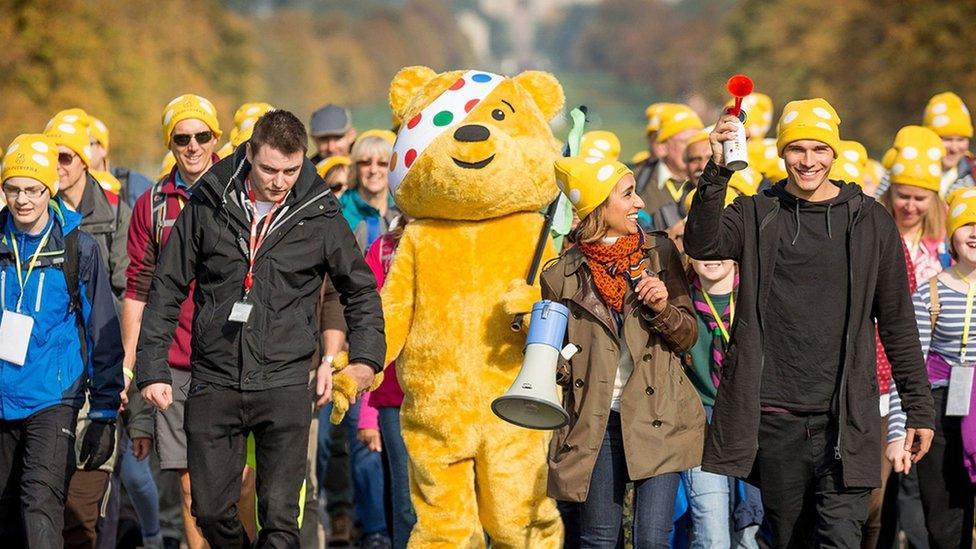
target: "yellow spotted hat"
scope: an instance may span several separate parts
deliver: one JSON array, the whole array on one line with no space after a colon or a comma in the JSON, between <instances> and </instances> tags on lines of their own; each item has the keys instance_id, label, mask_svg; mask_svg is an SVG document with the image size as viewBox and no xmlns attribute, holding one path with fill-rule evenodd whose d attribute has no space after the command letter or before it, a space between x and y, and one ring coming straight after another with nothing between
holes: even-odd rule
<instances>
[{"instance_id":1,"label":"yellow spotted hat","mask_svg":"<svg viewBox=\"0 0 976 549\"><path fill-rule=\"evenodd\" d=\"M751 166L741 170L735 171L730 179L728 184L729 188L734 190L738 195L751 196L757 194L760 185L762 180L762 175Z\"/></svg>"},{"instance_id":2,"label":"yellow spotted hat","mask_svg":"<svg viewBox=\"0 0 976 549\"><path fill-rule=\"evenodd\" d=\"M865 184L878 185L886 174L887 171L883 165L877 160L868 157L865 167L865 175L864 180Z\"/></svg>"},{"instance_id":3,"label":"yellow spotted hat","mask_svg":"<svg viewBox=\"0 0 976 549\"><path fill-rule=\"evenodd\" d=\"M704 129L690 137L686 143L686 147L696 143L709 140L710 130Z\"/></svg>"},{"instance_id":4,"label":"yellow spotted hat","mask_svg":"<svg viewBox=\"0 0 976 549\"><path fill-rule=\"evenodd\" d=\"M363 132L357 137L357 141L369 137L379 137L384 139L390 143L391 145L395 143L396 139L396 134L390 130L378 129L371 129Z\"/></svg>"},{"instance_id":5,"label":"yellow spotted hat","mask_svg":"<svg viewBox=\"0 0 976 549\"><path fill-rule=\"evenodd\" d=\"M162 179L168 177L172 170L176 165L176 160L174 155L171 151L167 152L162 161L160 166L160 170L156 177L157 181Z\"/></svg>"},{"instance_id":6,"label":"yellow spotted hat","mask_svg":"<svg viewBox=\"0 0 976 549\"><path fill-rule=\"evenodd\" d=\"M581 221L602 203L606 200L619 180L632 172L627 166L617 161L598 158L590 158L571 157L558 159L555 163L555 176L560 190L565 194L576 209Z\"/></svg>"},{"instance_id":7,"label":"yellow spotted hat","mask_svg":"<svg viewBox=\"0 0 976 549\"><path fill-rule=\"evenodd\" d=\"M99 185L105 190L115 194L119 194L121 187L121 183L114 175L107 171L93 170L90 173Z\"/></svg>"},{"instance_id":8,"label":"yellow spotted hat","mask_svg":"<svg viewBox=\"0 0 976 549\"><path fill-rule=\"evenodd\" d=\"M835 158L839 153L839 146L840 138L839 131L840 119L834 108L825 100L821 98L792 101L785 106L777 128L777 152L781 157L786 146L790 143L802 140L810 140L817 141L827 144L834 152Z\"/></svg>"},{"instance_id":9,"label":"yellow spotted hat","mask_svg":"<svg viewBox=\"0 0 976 549\"><path fill-rule=\"evenodd\" d=\"M92 116L89 130L92 138L95 140L108 152L110 143L110 135L106 124L101 120Z\"/></svg>"},{"instance_id":10,"label":"yellow spotted hat","mask_svg":"<svg viewBox=\"0 0 976 549\"><path fill-rule=\"evenodd\" d=\"M249 102L243 104L235 111L234 120L234 125L236 128L240 128L244 120L251 118L255 119L272 110L275 108L271 104L264 102Z\"/></svg>"},{"instance_id":11,"label":"yellow spotted hat","mask_svg":"<svg viewBox=\"0 0 976 549\"><path fill-rule=\"evenodd\" d=\"M753 140L764 138L771 128L773 120L773 104L771 98L765 94L755 92L743 98L741 107L746 113L745 127L748 139ZM734 105L734 100L730 100L725 107L729 107Z\"/></svg>"},{"instance_id":12,"label":"yellow spotted hat","mask_svg":"<svg viewBox=\"0 0 976 549\"><path fill-rule=\"evenodd\" d=\"M732 204L737 197L741 196L730 186L726 188L726 192L724 200L724 206L727 207ZM697 189L693 189L687 193L683 200L683 205L685 213L690 212L692 201L696 193Z\"/></svg>"},{"instance_id":13,"label":"yellow spotted hat","mask_svg":"<svg viewBox=\"0 0 976 549\"><path fill-rule=\"evenodd\" d=\"M868 159L865 147L857 141L849 140L842 140L839 142L840 148L838 156L831 168L829 179L855 183L860 186L864 187L864 179Z\"/></svg>"},{"instance_id":14,"label":"yellow spotted hat","mask_svg":"<svg viewBox=\"0 0 976 549\"><path fill-rule=\"evenodd\" d=\"M923 118L923 125L937 133L940 137L955 136L960 136L969 138L973 137L973 129L972 118L968 109L959 96L951 92L943 92L932 97L925 108Z\"/></svg>"},{"instance_id":15,"label":"yellow spotted hat","mask_svg":"<svg viewBox=\"0 0 976 549\"><path fill-rule=\"evenodd\" d=\"M223 159L229 156L234 152L235 146L233 145L233 141L236 134L236 128L232 128L230 133L231 141L227 142L219 149L215 153L219 159Z\"/></svg>"},{"instance_id":16,"label":"yellow spotted hat","mask_svg":"<svg viewBox=\"0 0 976 549\"><path fill-rule=\"evenodd\" d=\"M611 160L618 160L621 149L620 139L612 132L603 130L594 130L583 134L581 139L579 156L588 157L603 158Z\"/></svg>"},{"instance_id":17,"label":"yellow spotted hat","mask_svg":"<svg viewBox=\"0 0 976 549\"><path fill-rule=\"evenodd\" d=\"M31 178L43 184L53 197L59 190L59 176L57 171L58 157L57 144L49 136L38 134L22 134L15 138L6 151L0 173L0 181L4 182L13 177L26 177Z\"/></svg>"},{"instance_id":18,"label":"yellow spotted hat","mask_svg":"<svg viewBox=\"0 0 976 549\"><path fill-rule=\"evenodd\" d=\"M231 130L230 137L231 150L235 149L247 141L252 137L255 123L266 113L275 110L273 106L267 103L260 102L258 103L246 103L237 110L234 117L235 127Z\"/></svg>"},{"instance_id":19,"label":"yellow spotted hat","mask_svg":"<svg viewBox=\"0 0 976 549\"><path fill-rule=\"evenodd\" d=\"M656 143L663 143L675 135L687 129L696 129L700 130L705 127L699 116L689 106L681 104L673 104L663 107L660 114L661 121L660 128L657 133L656 138Z\"/></svg>"},{"instance_id":20,"label":"yellow spotted hat","mask_svg":"<svg viewBox=\"0 0 976 549\"><path fill-rule=\"evenodd\" d=\"M351 165L351 159L346 156L337 155L326 158L319 162L316 166L316 170L319 176L324 179L331 169L336 166L347 166Z\"/></svg>"},{"instance_id":21,"label":"yellow spotted hat","mask_svg":"<svg viewBox=\"0 0 976 549\"><path fill-rule=\"evenodd\" d=\"M90 132L91 118L86 112L78 108L73 108L58 112L48 123L45 128L44 134L52 138L58 146L64 146L70 149L78 155L87 168L91 169L92 159L91 140L93 136Z\"/></svg>"},{"instance_id":22,"label":"yellow spotted hat","mask_svg":"<svg viewBox=\"0 0 976 549\"><path fill-rule=\"evenodd\" d=\"M972 223L976 223L976 189L970 188L964 188L954 192L950 195L948 200L949 214L947 218L947 233L950 238L955 231L959 228Z\"/></svg>"},{"instance_id":23,"label":"yellow spotted hat","mask_svg":"<svg viewBox=\"0 0 976 549\"><path fill-rule=\"evenodd\" d=\"M914 186L938 192L940 191L942 171L941 162L945 154L945 149L941 139L933 130L920 126L910 125L902 128L897 134L892 148L885 153L882 163L889 168L890 183Z\"/></svg>"},{"instance_id":24,"label":"yellow spotted hat","mask_svg":"<svg viewBox=\"0 0 976 549\"><path fill-rule=\"evenodd\" d=\"M177 97L170 101L164 109L161 122L164 135L164 142L167 148L170 146L171 138L174 129L178 122L189 119L196 119L205 123L214 135L215 139L219 139L222 134L220 130L215 107L208 99L192 94L186 94Z\"/></svg>"},{"instance_id":25,"label":"yellow spotted hat","mask_svg":"<svg viewBox=\"0 0 976 549\"><path fill-rule=\"evenodd\" d=\"M661 114L664 109L676 106L676 103L658 102L650 104L645 110L645 115L647 119L647 123L645 129L645 134L656 132L660 130L662 121Z\"/></svg>"}]
</instances>

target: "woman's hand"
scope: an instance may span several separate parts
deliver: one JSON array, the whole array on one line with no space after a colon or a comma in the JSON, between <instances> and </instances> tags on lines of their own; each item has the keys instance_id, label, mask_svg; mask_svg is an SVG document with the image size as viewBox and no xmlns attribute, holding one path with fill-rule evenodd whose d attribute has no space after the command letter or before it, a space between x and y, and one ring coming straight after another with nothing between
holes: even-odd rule
<instances>
[{"instance_id":1,"label":"woman's hand","mask_svg":"<svg viewBox=\"0 0 976 549\"><path fill-rule=\"evenodd\" d=\"M660 278L644 273L634 289L641 302L652 310L654 313L659 314L665 310L668 304L668 299L669 295L666 285Z\"/></svg>"}]
</instances>

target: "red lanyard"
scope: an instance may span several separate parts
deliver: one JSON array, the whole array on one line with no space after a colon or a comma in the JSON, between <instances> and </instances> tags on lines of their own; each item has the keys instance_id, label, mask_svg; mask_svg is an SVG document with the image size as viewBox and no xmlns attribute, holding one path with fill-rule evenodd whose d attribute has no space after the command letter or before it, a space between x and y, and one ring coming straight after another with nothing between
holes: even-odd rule
<instances>
[{"instance_id":1,"label":"red lanyard","mask_svg":"<svg viewBox=\"0 0 976 549\"><path fill-rule=\"evenodd\" d=\"M250 230L248 261L248 270L244 279L244 297L246 299L253 285L253 269L256 262L256 258L257 252L263 244L265 240L274 214L278 208L283 202L287 196L280 201L273 203L272 207L264 217L264 224L259 235L257 230L257 226L259 222L256 201L256 197L248 181L248 196L252 212L252 218Z\"/></svg>"}]
</instances>

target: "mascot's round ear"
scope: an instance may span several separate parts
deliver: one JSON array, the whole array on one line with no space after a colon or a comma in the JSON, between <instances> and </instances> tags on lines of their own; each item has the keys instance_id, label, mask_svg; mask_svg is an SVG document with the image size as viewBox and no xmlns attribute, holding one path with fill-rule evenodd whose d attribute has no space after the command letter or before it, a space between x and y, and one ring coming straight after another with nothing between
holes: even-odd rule
<instances>
[{"instance_id":1,"label":"mascot's round ear","mask_svg":"<svg viewBox=\"0 0 976 549\"><path fill-rule=\"evenodd\" d=\"M563 90L555 76L549 73L540 71L524 71L514 78L515 82L527 90L548 122L564 107L565 98Z\"/></svg>"},{"instance_id":2,"label":"mascot's round ear","mask_svg":"<svg viewBox=\"0 0 976 549\"><path fill-rule=\"evenodd\" d=\"M389 91L389 104L394 114L402 121L406 118L405 110L412 98L430 81L438 75L434 70L425 66L410 66L402 69L396 74L391 83Z\"/></svg>"}]
</instances>

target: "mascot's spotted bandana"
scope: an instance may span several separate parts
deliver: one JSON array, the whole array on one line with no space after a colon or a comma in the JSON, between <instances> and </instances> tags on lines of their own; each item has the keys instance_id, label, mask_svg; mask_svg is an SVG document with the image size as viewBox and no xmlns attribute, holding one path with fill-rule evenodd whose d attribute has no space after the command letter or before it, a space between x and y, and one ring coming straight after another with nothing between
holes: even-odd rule
<instances>
[{"instance_id":1,"label":"mascot's spotted bandana","mask_svg":"<svg viewBox=\"0 0 976 549\"><path fill-rule=\"evenodd\" d=\"M581 243L580 247L589 263L595 285L607 305L617 312L622 312L623 301L628 285L636 283L645 269L646 259L644 252L644 234L640 232L620 238L612 245L606 245L598 242L592 243Z\"/></svg>"}]
</instances>

